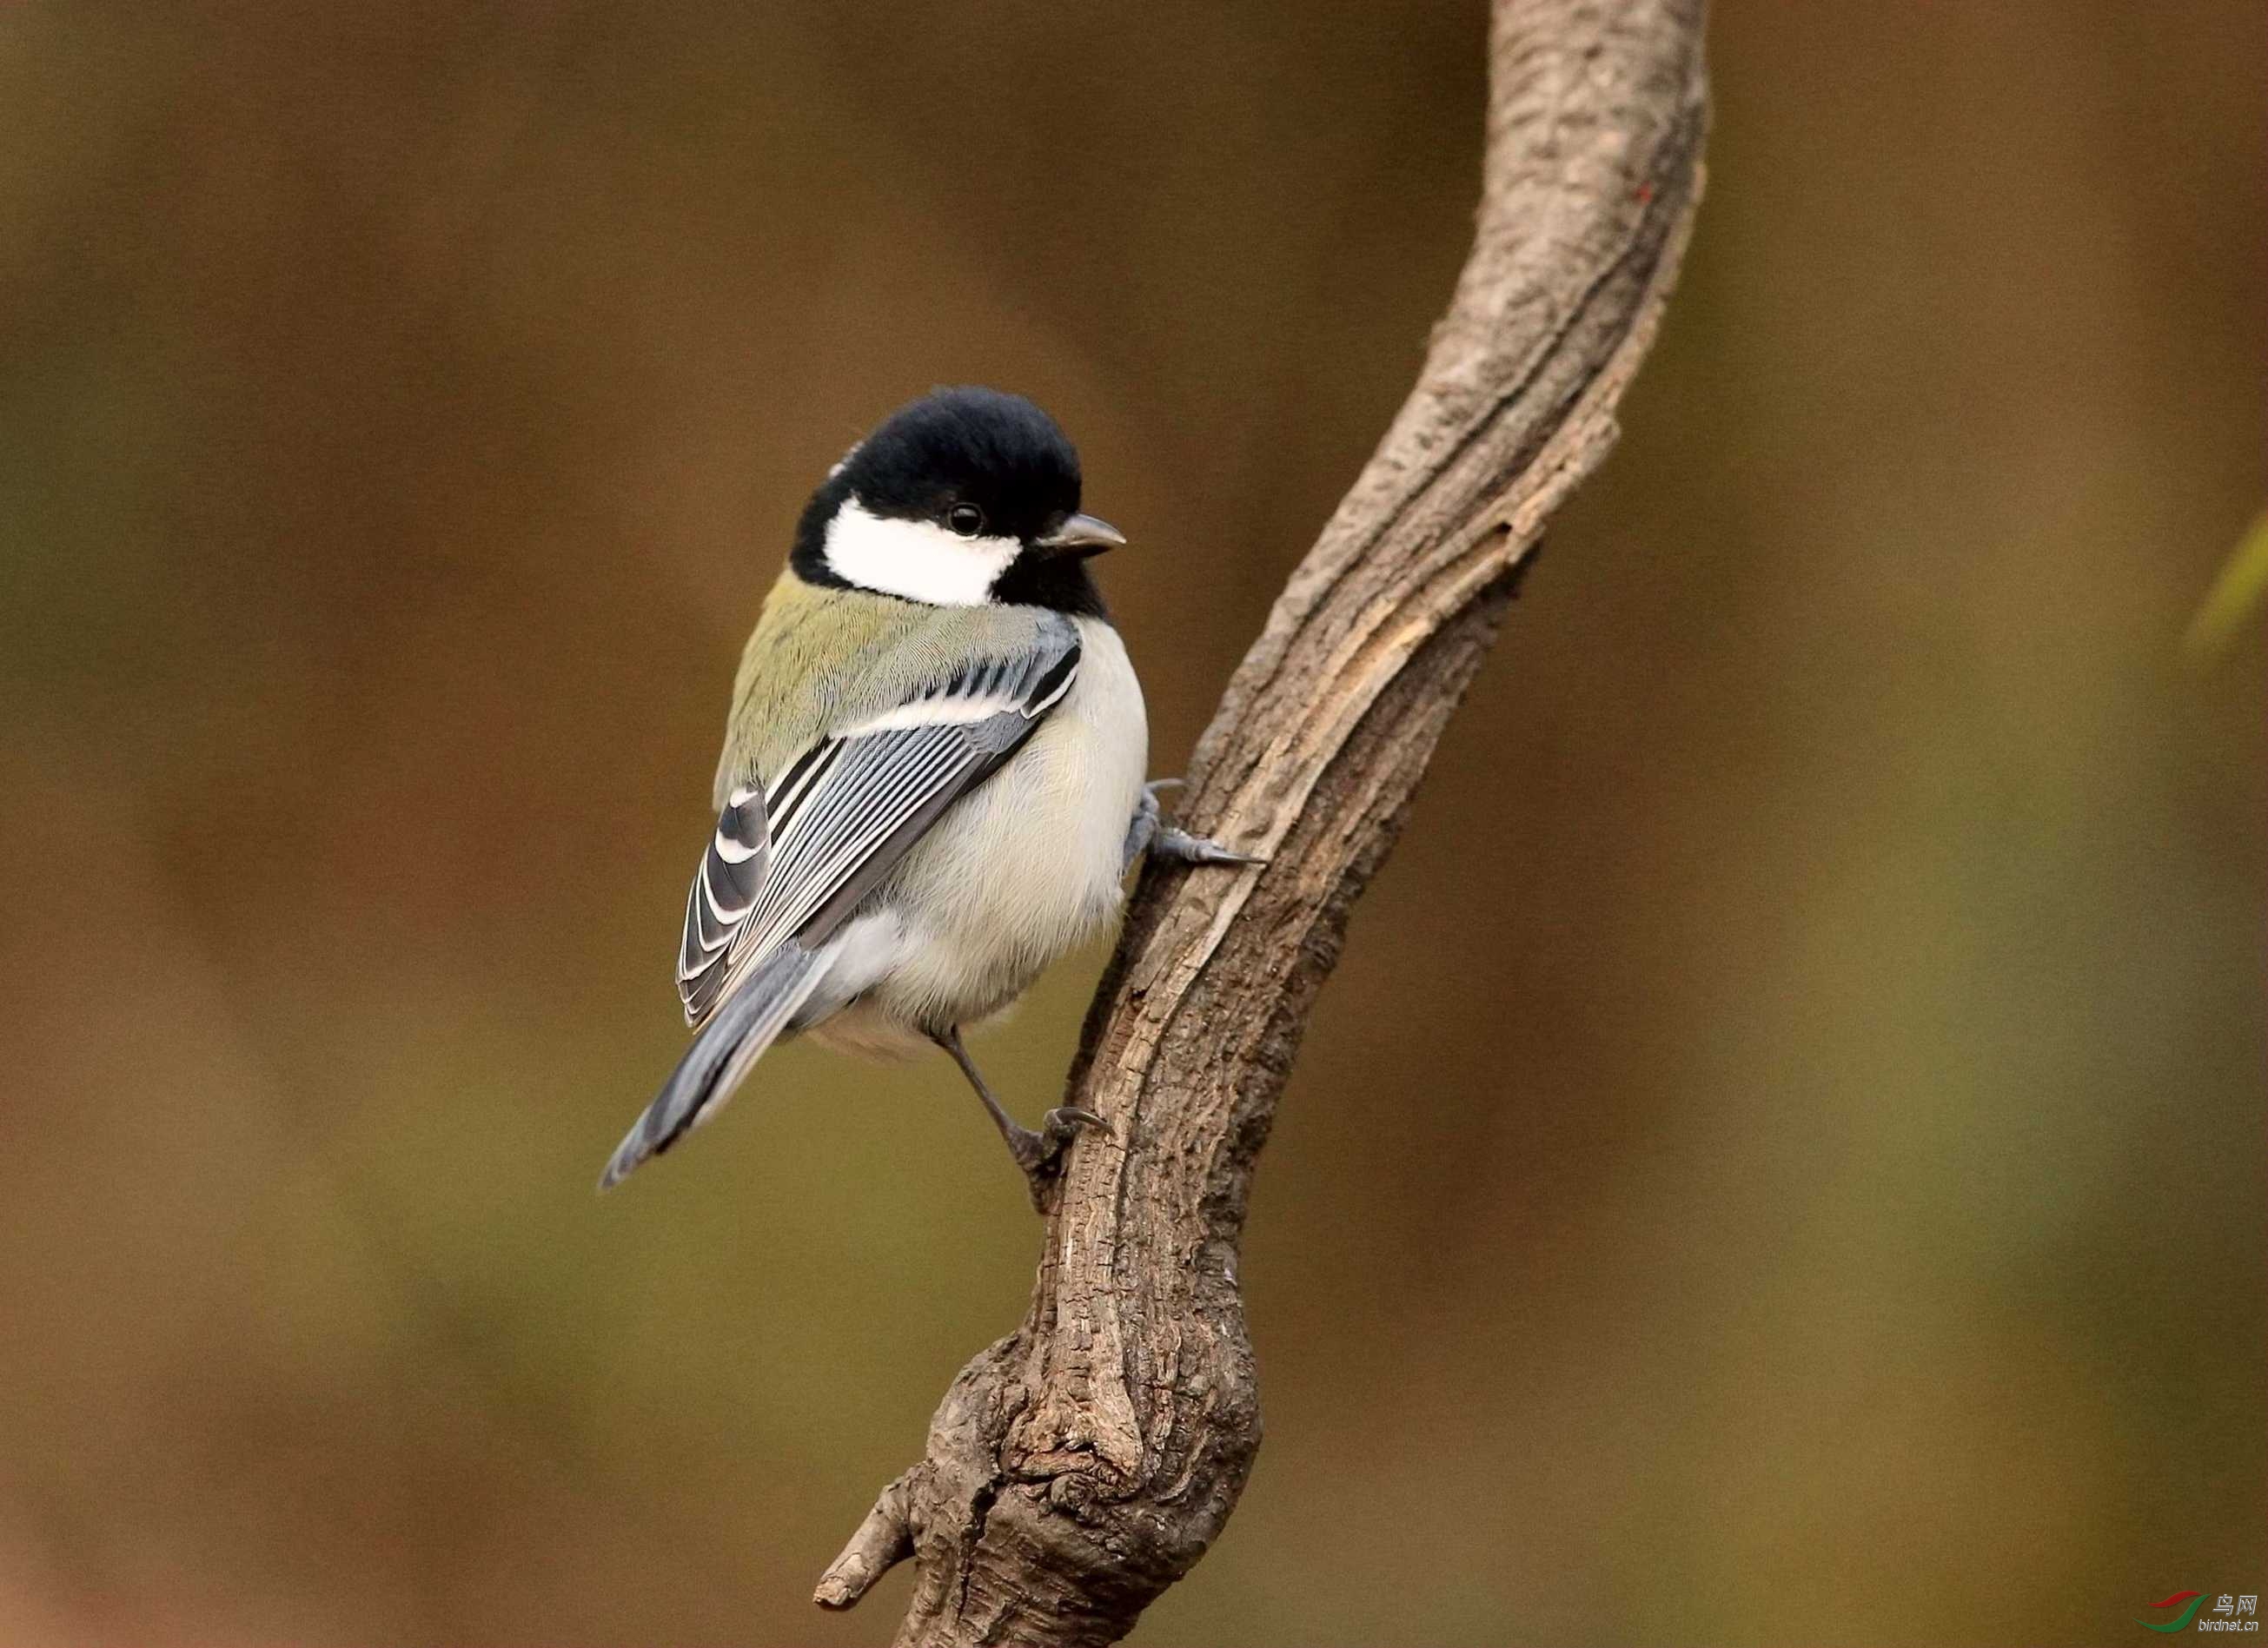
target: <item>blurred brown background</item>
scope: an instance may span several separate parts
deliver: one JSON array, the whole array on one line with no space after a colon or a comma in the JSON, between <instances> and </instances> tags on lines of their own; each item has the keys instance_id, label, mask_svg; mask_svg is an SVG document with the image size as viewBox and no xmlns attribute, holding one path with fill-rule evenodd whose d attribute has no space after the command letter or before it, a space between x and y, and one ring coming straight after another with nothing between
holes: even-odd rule
<instances>
[{"instance_id":1,"label":"blurred brown background","mask_svg":"<svg viewBox=\"0 0 2268 1648\"><path fill-rule=\"evenodd\" d=\"M1174 770L1273 593L1397 405L1462 253L1478 164L1479 4L734 8L436 3L373 7L10 5L0 18L0 1640L13 1644L857 1644L887 1639L905 1576L843 1619L804 1600L965 1358L1023 1308L1037 1231L996 1142L945 1062L881 1071L791 1048L694 1147L601 1203L593 1175L681 1045L669 967L734 656L806 490L867 421L936 381L982 380L1032 393L1083 445L1090 504L1134 536L1105 578L1152 698L1157 772ZM1716 16L1712 188L1684 283L1609 469L1563 518L1325 996L1262 1173L1246 1270L1270 1431L1254 1482L1219 1547L1140 1630L1148 1644L2117 1643L2169 1590L2264 1592L2263 642L2187 669L2177 637L2262 498L2268 57L2255 4L1727 4ZM1060 969L988 1055L1027 1112L1054 1093L1100 954Z\"/></svg>"}]
</instances>

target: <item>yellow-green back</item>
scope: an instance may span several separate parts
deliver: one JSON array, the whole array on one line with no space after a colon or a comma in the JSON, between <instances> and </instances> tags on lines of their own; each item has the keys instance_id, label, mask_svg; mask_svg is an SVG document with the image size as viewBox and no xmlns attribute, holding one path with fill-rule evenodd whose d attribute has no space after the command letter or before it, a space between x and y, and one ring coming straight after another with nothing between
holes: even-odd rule
<instances>
[{"instance_id":1,"label":"yellow-green back","mask_svg":"<svg viewBox=\"0 0 2268 1648\"><path fill-rule=\"evenodd\" d=\"M892 596L812 585L787 568L770 590L740 663L715 788L718 806L733 786L754 780L768 782L800 752L830 732L893 709L973 659L1012 656L1037 644L1039 626L1052 614L1015 607L932 607Z\"/></svg>"}]
</instances>

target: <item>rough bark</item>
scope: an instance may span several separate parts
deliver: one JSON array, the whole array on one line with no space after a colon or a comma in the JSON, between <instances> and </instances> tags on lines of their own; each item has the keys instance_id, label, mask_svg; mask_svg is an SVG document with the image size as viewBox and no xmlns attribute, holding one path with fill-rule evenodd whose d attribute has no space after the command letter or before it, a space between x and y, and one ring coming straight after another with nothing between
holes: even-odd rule
<instances>
[{"instance_id":1,"label":"rough bark","mask_svg":"<svg viewBox=\"0 0 2268 1648\"><path fill-rule=\"evenodd\" d=\"M888 1488L818 1586L822 1606L848 1608L893 1563L912 1556L917 1577L900 1644L1106 1644L1196 1563L1229 1517L1261 1439L1256 1386L1235 1269L1250 1179L1314 995L1336 959L1350 906L1388 851L1438 738L1495 635L1515 581L1549 516L1612 445L1615 408L1651 342L1698 203L1705 109L1702 0L1496 0L1490 31L1491 89L1476 239L1416 386L1370 461L1279 598L1194 754L1182 815L1191 828L1270 860L1264 870L1149 868L1088 1020L1067 1099L1109 1122L1073 1144L1048 1213L1036 1291L1024 1323L964 1368L934 1416L925 1457Z\"/></svg>"}]
</instances>

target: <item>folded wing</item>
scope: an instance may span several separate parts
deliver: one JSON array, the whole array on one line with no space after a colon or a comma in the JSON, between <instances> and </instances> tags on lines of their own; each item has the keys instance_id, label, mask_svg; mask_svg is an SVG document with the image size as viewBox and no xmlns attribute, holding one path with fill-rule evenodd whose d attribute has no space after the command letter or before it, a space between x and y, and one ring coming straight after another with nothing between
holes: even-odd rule
<instances>
[{"instance_id":1,"label":"folded wing","mask_svg":"<svg viewBox=\"0 0 2268 1648\"><path fill-rule=\"evenodd\" d=\"M823 977L825 942L951 805L1012 756L1074 684L1080 655L1076 629L1068 621L1050 619L1024 651L972 662L917 689L898 703L837 729L797 755L770 782L732 791L688 894L677 975L688 1020L702 1031L678 1069L617 1151L602 1183L610 1184L714 1111ZM750 999L720 1012L751 985Z\"/></svg>"}]
</instances>

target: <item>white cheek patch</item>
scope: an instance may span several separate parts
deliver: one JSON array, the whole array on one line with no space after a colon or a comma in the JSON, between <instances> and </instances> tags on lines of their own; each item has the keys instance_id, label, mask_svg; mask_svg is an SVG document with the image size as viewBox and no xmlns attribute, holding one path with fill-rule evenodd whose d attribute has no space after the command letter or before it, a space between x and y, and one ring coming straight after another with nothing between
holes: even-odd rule
<instances>
[{"instance_id":1,"label":"white cheek patch","mask_svg":"<svg viewBox=\"0 0 2268 1648\"><path fill-rule=\"evenodd\" d=\"M823 554L829 569L855 586L939 606L974 606L986 603L994 583L1015 559L1020 547L1015 539L991 537L964 538L932 522L879 517L869 511L855 496L845 499L827 528Z\"/></svg>"}]
</instances>

